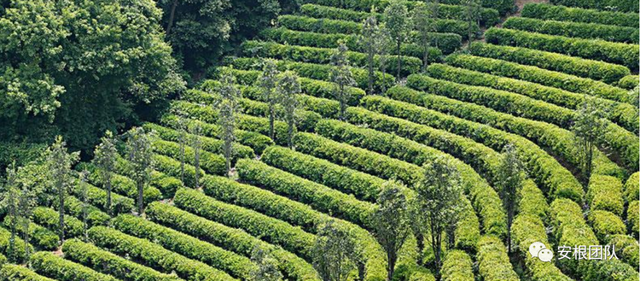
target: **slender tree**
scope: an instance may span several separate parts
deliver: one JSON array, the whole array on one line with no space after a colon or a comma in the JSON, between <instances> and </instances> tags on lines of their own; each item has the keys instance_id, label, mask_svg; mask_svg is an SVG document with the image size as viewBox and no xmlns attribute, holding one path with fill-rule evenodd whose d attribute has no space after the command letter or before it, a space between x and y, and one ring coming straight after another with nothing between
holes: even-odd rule
<instances>
[{"instance_id":1,"label":"slender tree","mask_svg":"<svg viewBox=\"0 0 640 281\"><path fill-rule=\"evenodd\" d=\"M195 178L195 189L199 188L200 163L200 158L202 143L201 137L202 129L200 125L196 123L191 128L191 136L192 134L191 142L191 146L194 152L194 158Z\"/></svg>"},{"instance_id":2,"label":"slender tree","mask_svg":"<svg viewBox=\"0 0 640 281\"><path fill-rule=\"evenodd\" d=\"M571 129L575 135L577 147L579 148L581 160L580 168L588 184L593 168L593 155L596 148L596 143L600 140L607 125L604 117L607 115L605 110L592 98L587 98L578 108L576 117L571 128Z\"/></svg>"},{"instance_id":3,"label":"slender tree","mask_svg":"<svg viewBox=\"0 0 640 281\"><path fill-rule=\"evenodd\" d=\"M73 172L71 168L79 159L79 152L69 153L67 151L66 145L61 136L57 136L54 143L46 150L46 160L49 179L58 195L58 200L59 222L58 229L61 242L65 241L64 214L65 199L72 186L73 180Z\"/></svg>"},{"instance_id":4,"label":"slender tree","mask_svg":"<svg viewBox=\"0 0 640 281\"><path fill-rule=\"evenodd\" d=\"M109 215L113 215L112 208L112 179L116 164L118 153L116 147L116 140L111 132L107 131L100 144L96 148L94 152L94 162L98 168L99 174L104 187L106 191L107 198L105 207Z\"/></svg>"},{"instance_id":5,"label":"slender tree","mask_svg":"<svg viewBox=\"0 0 640 281\"><path fill-rule=\"evenodd\" d=\"M31 223L32 219L33 211L36 205L36 196L34 192L23 186L20 192L18 218L21 222L21 230L23 237L24 245L24 251L25 253L24 260L28 262L30 257L30 246L29 248L30 234L29 227Z\"/></svg>"},{"instance_id":6,"label":"slender tree","mask_svg":"<svg viewBox=\"0 0 640 281\"><path fill-rule=\"evenodd\" d=\"M403 245L410 232L407 202L399 183L395 182L387 182L378 197L377 202L379 207L374 216L375 230L376 238L387 254L387 264L388 280L391 280L393 275L398 256L398 252Z\"/></svg>"},{"instance_id":7,"label":"slender tree","mask_svg":"<svg viewBox=\"0 0 640 281\"><path fill-rule=\"evenodd\" d=\"M477 25L479 21L480 15L481 5L480 0L462 0L462 3L465 7L465 17L467 21L468 46L469 47L473 41L474 35L474 29Z\"/></svg>"},{"instance_id":8,"label":"slender tree","mask_svg":"<svg viewBox=\"0 0 640 281\"><path fill-rule=\"evenodd\" d=\"M432 10L425 4L421 2L417 2L416 6L414 7L413 12L412 20L415 24L415 28L418 34L418 41L419 45L423 47L423 65L422 70L425 71L428 65L429 56L429 52L431 45L431 41L430 34L435 31L433 25Z\"/></svg>"},{"instance_id":9,"label":"slender tree","mask_svg":"<svg viewBox=\"0 0 640 281\"><path fill-rule=\"evenodd\" d=\"M298 96L301 92L301 88L298 76L294 71L286 71L278 76L277 91L279 96L278 100L283 109L283 117L288 126L288 132L287 143L290 149L294 146L292 141L294 133L296 120L296 110L298 106Z\"/></svg>"},{"instance_id":10,"label":"slender tree","mask_svg":"<svg viewBox=\"0 0 640 281\"><path fill-rule=\"evenodd\" d=\"M412 24L409 12L405 4L400 1L395 0L384 10L384 15L386 26L396 45L397 63L397 70L396 79L399 80L402 66L401 48L401 44L408 40L410 32L412 28Z\"/></svg>"},{"instance_id":11,"label":"slender tree","mask_svg":"<svg viewBox=\"0 0 640 281\"><path fill-rule=\"evenodd\" d=\"M507 240L508 252L511 253L511 228L515 214L519 193L526 176L526 172L523 164L518 157L516 148L511 144L507 144L503 150L503 156L497 175L497 187L499 188L503 203L503 205L507 213Z\"/></svg>"},{"instance_id":12,"label":"slender tree","mask_svg":"<svg viewBox=\"0 0 640 281\"><path fill-rule=\"evenodd\" d=\"M227 176L230 177L231 167L231 159L233 152L233 147L232 145L235 140L235 136L234 132L236 124L236 116L239 109L238 101L241 97L241 91L235 86L236 79L231 72L228 70L223 72L220 80L221 84L218 90L218 98L214 105L220 113L218 120L221 130L221 137L224 141L224 146L223 150L226 161L226 166Z\"/></svg>"},{"instance_id":13,"label":"slender tree","mask_svg":"<svg viewBox=\"0 0 640 281\"><path fill-rule=\"evenodd\" d=\"M179 115L177 120L178 126L178 139L180 147L180 176L183 183L185 182L185 165L186 157L185 153L186 147L188 140L187 132L188 128L187 129L186 121L183 116Z\"/></svg>"},{"instance_id":14,"label":"slender tree","mask_svg":"<svg viewBox=\"0 0 640 281\"><path fill-rule=\"evenodd\" d=\"M423 165L424 175L420 184L416 188L418 209L423 218L419 221L427 226L431 237L431 245L434 252L436 273L439 277L442 264L441 260L442 246L442 234L450 226L456 224L462 206L461 202L462 190L459 173L455 166L448 159L443 156L438 156L428 161Z\"/></svg>"},{"instance_id":15,"label":"slender tree","mask_svg":"<svg viewBox=\"0 0 640 281\"><path fill-rule=\"evenodd\" d=\"M312 253L313 257L313 265L323 281L346 281L350 272L355 269L356 257L356 243L351 233L337 226L332 219L321 226L318 232Z\"/></svg>"},{"instance_id":16,"label":"slender tree","mask_svg":"<svg viewBox=\"0 0 640 281\"><path fill-rule=\"evenodd\" d=\"M371 14L368 18L364 20L362 28L362 32L359 38L359 43L362 44L367 54L368 85L368 94L374 94L375 72L374 73L375 66L375 56L378 55L379 51L376 44L376 40L375 36L379 33L379 28L377 20L374 9L372 9Z\"/></svg>"},{"instance_id":17,"label":"slender tree","mask_svg":"<svg viewBox=\"0 0 640 281\"><path fill-rule=\"evenodd\" d=\"M84 170L80 174L80 187L82 207L82 215L84 240L87 241L89 240L88 235L88 205L89 207L88 200L88 187L87 180L89 175L88 171Z\"/></svg>"},{"instance_id":18,"label":"slender tree","mask_svg":"<svg viewBox=\"0 0 640 281\"><path fill-rule=\"evenodd\" d=\"M127 133L127 139L126 146L128 155L132 168L131 174L132 178L136 183L137 189L137 198L138 216L142 216L144 209L143 196L144 188L150 180L153 167L153 150L150 133L146 133L143 128L135 127Z\"/></svg>"},{"instance_id":19,"label":"slender tree","mask_svg":"<svg viewBox=\"0 0 640 281\"><path fill-rule=\"evenodd\" d=\"M350 99L350 93L347 89L347 87L355 85L355 81L352 73L350 64L347 56L348 48L343 41L339 41L337 50L334 53L331 58L332 64L333 66L330 73L331 81L335 84L334 93L335 98L340 102L340 119L345 120L345 114L349 99Z\"/></svg>"},{"instance_id":20,"label":"slender tree","mask_svg":"<svg viewBox=\"0 0 640 281\"><path fill-rule=\"evenodd\" d=\"M16 178L17 174L15 162L6 169L6 180L2 189L2 200L1 202L2 206L10 220L9 226L10 234L9 244L7 250L8 261L17 262L16 247L15 243L17 232L19 202L20 190Z\"/></svg>"},{"instance_id":21,"label":"slender tree","mask_svg":"<svg viewBox=\"0 0 640 281\"><path fill-rule=\"evenodd\" d=\"M278 269L278 261L272 257L268 251L263 249L256 245L252 251L251 260L258 266L255 270L251 272L250 279L252 281L278 281L283 280L283 276Z\"/></svg>"},{"instance_id":22,"label":"slender tree","mask_svg":"<svg viewBox=\"0 0 640 281\"><path fill-rule=\"evenodd\" d=\"M275 60L271 59L265 59L262 64L262 72L258 78L258 82L260 87L263 98L268 104L269 126L269 137L273 140L275 140L275 131L274 126L276 114L275 110L275 106L277 102L277 94L275 91L277 82L277 78L280 73L277 68Z\"/></svg>"},{"instance_id":23,"label":"slender tree","mask_svg":"<svg viewBox=\"0 0 640 281\"><path fill-rule=\"evenodd\" d=\"M386 79L385 81L388 60L389 58L389 50L393 48L393 41L390 35L389 31L384 25L380 25L374 37L375 41L374 40L375 47L379 53L378 60L379 68L382 73L382 78L381 89L382 93L386 93Z\"/></svg>"}]
</instances>

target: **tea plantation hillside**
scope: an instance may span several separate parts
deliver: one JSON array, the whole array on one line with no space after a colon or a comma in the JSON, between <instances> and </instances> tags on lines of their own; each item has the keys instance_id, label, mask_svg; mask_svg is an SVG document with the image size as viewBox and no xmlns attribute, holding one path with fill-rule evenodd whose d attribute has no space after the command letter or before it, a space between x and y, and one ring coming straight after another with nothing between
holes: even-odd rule
<instances>
[{"instance_id":1,"label":"tea plantation hillside","mask_svg":"<svg viewBox=\"0 0 640 281\"><path fill-rule=\"evenodd\" d=\"M344 0L305 0L296 12L283 15L223 59L222 65L208 72L205 80L172 99L162 116L114 137L105 136L92 161L76 161L60 140L49 148L44 160L8 172L3 195L4 218L0 230L0 280L123 280L132 281L169 280L339 280L396 281L639 280L639 148L638 90L639 44L637 0L560 0L527 4L516 14L515 1L442 0L438 1ZM583 246L612 245L617 258L598 258L593 253L561 259L559 248ZM555 253L550 263L530 254L530 244L540 242ZM35 201L10 186L49 187ZM436 228L431 212L447 217L448 207L456 216L442 229ZM463 191L451 203L438 196L454 186ZM433 248L433 232L442 233L442 253ZM383 215L391 216L392 227L381 230ZM389 237L395 238L397 253L388 251ZM64 210L59 210L60 194L65 194ZM518 184L510 195L507 186L514 181ZM402 205L397 214L390 202ZM411 20L412 27L395 29ZM384 201L385 196L402 200Z\"/></svg>"}]
</instances>

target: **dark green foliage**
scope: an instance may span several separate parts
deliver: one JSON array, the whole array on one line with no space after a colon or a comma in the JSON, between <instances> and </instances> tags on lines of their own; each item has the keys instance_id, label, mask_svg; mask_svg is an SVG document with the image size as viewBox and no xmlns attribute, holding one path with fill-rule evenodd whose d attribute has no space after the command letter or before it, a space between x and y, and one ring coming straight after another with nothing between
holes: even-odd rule
<instances>
[{"instance_id":1,"label":"dark green foliage","mask_svg":"<svg viewBox=\"0 0 640 281\"><path fill-rule=\"evenodd\" d=\"M600 39L608 41L616 42L633 43L638 44L639 38L639 33L638 28L607 25L592 23L577 23L561 21L532 19L520 17L513 17L504 22L503 27L506 28L547 34L589 39Z\"/></svg>"},{"instance_id":2,"label":"dark green foliage","mask_svg":"<svg viewBox=\"0 0 640 281\"><path fill-rule=\"evenodd\" d=\"M625 12L633 12L637 13L639 10L639 3L634 0L552 0L551 3L558 5L560 5L572 7L572 6L584 8L604 10L609 10Z\"/></svg>"}]
</instances>

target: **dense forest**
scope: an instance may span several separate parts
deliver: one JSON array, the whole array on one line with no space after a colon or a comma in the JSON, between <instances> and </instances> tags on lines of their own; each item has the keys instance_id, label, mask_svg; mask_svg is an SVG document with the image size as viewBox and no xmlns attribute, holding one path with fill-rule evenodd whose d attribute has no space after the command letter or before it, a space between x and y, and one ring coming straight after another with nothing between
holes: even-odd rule
<instances>
[{"instance_id":1,"label":"dense forest","mask_svg":"<svg viewBox=\"0 0 640 281\"><path fill-rule=\"evenodd\" d=\"M640 20L638 0L47 0L0 0L0 280L119 281L317 280L328 281L551 281L639 281L640 171L639 104Z\"/></svg>"}]
</instances>

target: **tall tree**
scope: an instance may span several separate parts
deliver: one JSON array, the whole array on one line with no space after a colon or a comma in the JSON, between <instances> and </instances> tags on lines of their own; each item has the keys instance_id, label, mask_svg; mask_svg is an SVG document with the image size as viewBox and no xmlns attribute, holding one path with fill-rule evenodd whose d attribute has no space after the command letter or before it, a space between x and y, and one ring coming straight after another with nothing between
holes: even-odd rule
<instances>
[{"instance_id":1,"label":"tall tree","mask_svg":"<svg viewBox=\"0 0 640 281\"><path fill-rule=\"evenodd\" d=\"M96 148L94 152L94 162L98 168L99 174L104 187L106 191L107 198L105 207L109 215L113 215L112 208L112 179L117 160L118 153L116 147L116 140L111 132L112 131L107 131L101 142Z\"/></svg>"},{"instance_id":2,"label":"tall tree","mask_svg":"<svg viewBox=\"0 0 640 281\"><path fill-rule=\"evenodd\" d=\"M80 191L82 206L82 211L83 233L83 239L87 241L89 240L88 235L88 205L89 207L88 200L88 186L87 182L89 174L87 170L83 170L80 174Z\"/></svg>"},{"instance_id":3,"label":"tall tree","mask_svg":"<svg viewBox=\"0 0 640 281\"><path fill-rule=\"evenodd\" d=\"M596 144L602 137L602 135L607 125L604 117L607 116L606 111L592 98L587 98L578 108L576 117L571 128L576 138L576 143L580 153L581 161L580 168L588 184L593 168L593 154L596 149Z\"/></svg>"},{"instance_id":4,"label":"tall tree","mask_svg":"<svg viewBox=\"0 0 640 281\"><path fill-rule=\"evenodd\" d=\"M368 94L373 94L374 92L375 74L374 70L375 64L375 57L378 53L375 36L379 33L379 28L376 15L375 17L375 11L372 7L371 15L365 19L363 23L361 35L359 39L359 43L363 45L366 51L367 55L368 85Z\"/></svg>"},{"instance_id":5,"label":"tall tree","mask_svg":"<svg viewBox=\"0 0 640 281\"><path fill-rule=\"evenodd\" d=\"M144 209L143 193L145 187L150 180L153 167L153 150L150 133L146 133L143 128L137 127L133 127L127 134L126 150L127 150L129 160L131 163L131 177L136 182L137 190L137 198L138 216L142 216Z\"/></svg>"},{"instance_id":6,"label":"tall tree","mask_svg":"<svg viewBox=\"0 0 640 281\"><path fill-rule=\"evenodd\" d=\"M515 214L519 193L526 176L526 172L523 164L518 157L516 148L511 144L507 144L503 150L503 156L497 175L497 186L499 188L504 207L507 213L507 240L508 252L511 253L511 228Z\"/></svg>"},{"instance_id":7,"label":"tall tree","mask_svg":"<svg viewBox=\"0 0 640 281\"><path fill-rule=\"evenodd\" d=\"M66 197L73 183L73 175L74 173L71 168L79 159L79 152L70 153L67 152L66 144L63 140L61 136L57 136L54 143L46 150L46 160L49 179L54 189L58 195L58 200L59 222L58 228L60 240L64 243L65 237L64 209Z\"/></svg>"},{"instance_id":8,"label":"tall tree","mask_svg":"<svg viewBox=\"0 0 640 281\"><path fill-rule=\"evenodd\" d=\"M283 276L278 269L278 261L271 256L267 250L263 249L256 245L252 251L251 257L251 261L257 264L257 268L251 272L250 279L252 281L278 281L283 280Z\"/></svg>"},{"instance_id":9,"label":"tall tree","mask_svg":"<svg viewBox=\"0 0 640 281\"><path fill-rule=\"evenodd\" d=\"M186 147L188 140L187 132L188 128L187 129L186 121L182 115L178 115L178 121L177 119L178 127L178 134L179 134L178 138L180 149L180 170L181 182L185 183L185 165L186 157L185 153Z\"/></svg>"},{"instance_id":10,"label":"tall tree","mask_svg":"<svg viewBox=\"0 0 640 281\"><path fill-rule=\"evenodd\" d=\"M465 17L467 21L468 48L472 42L475 37L473 33L474 33L474 29L477 25L480 19L481 5L481 0L463 0L462 3L465 7Z\"/></svg>"},{"instance_id":11,"label":"tall tree","mask_svg":"<svg viewBox=\"0 0 640 281\"><path fill-rule=\"evenodd\" d=\"M398 258L398 252L405 242L407 237L410 232L407 202L406 196L404 195L400 184L396 182L387 182L378 197L377 202L379 207L374 216L375 230L376 238L387 254L387 264L388 280L391 280L394 272L396 262Z\"/></svg>"},{"instance_id":12,"label":"tall tree","mask_svg":"<svg viewBox=\"0 0 640 281\"><path fill-rule=\"evenodd\" d=\"M390 34L388 29L384 25L380 25L378 29L374 36L375 42L374 40L375 47L379 53L379 57L378 61L380 70L382 73L381 93L386 93L386 76L387 64L389 57L389 50L393 48L393 41Z\"/></svg>"},{"instance_id":13,"label":"tall tree","mask_svg":"<svg viewBox=\"0 0 640 281\"><path fill-rule=\"evenodd\" d=\"M19 202L18 217L21 223L21 231L23 236L24 248L25 253L24 258L25 261L29 261L30 255L30 247L29 243L30 239L30 233L29 228L32 219L33 211L36 205L36 196L34 191L27 188L24 185L20 192Z\"/></svg>"},{"instance_id":14,"label":"tall tree","mask_svg":"<svg viewBox=\"0 0 640 281\"><path fill-rule=\"evenodd\" d=\"M423 66L422 70L425 71L428 65L429 54L429 50L431 46L431 41L430 34L435 31L433 23L433 10L428 6L422 2L418 2L413 10L413 14L412 19L415 25L414 26L418 33L418 41L419 45L423 47Z\"/></svg>"},{"instance_id":15,"label":"tall tree","mask_svg":"<svg viewBox=\"0 0 640 281\"><path fill-rule=\"evenodd\" d=\"M231 167L231 159L233 155L233 142L236 140L234 132L236 125L236 116L239 109L238 101L241 97L241 92L235 84L236 80L231 71L227 70L223 72L220 80L221 84L218 90L218 100L213 104L220 113L219 115L218 122L221 128L221 139L224 140L224 145L223 150L226 161L226 166L227 176L230 177Z\"/></svg>"},{"instance_id":16,"label":"tall tree","mask_svg":"<svg viewBox=\"0 0 640 281\"><path fill-rule=\"evenodd\" d=\"M384 17L387 28L396 45L397 63L397 72L396 77L399 81L402 65L401 48L401 44L408 40L412 28L412 24L409 12L405 4L398 0L394 0L384 11Z\"/></svg>"},{"instance_id":17,"label":"tall tree","mask_svg":"<svg viewBox=\"0 0 640 281\"><path fill-rule=\"evenodd\" d=\"M335 84L334 91L334 95L340 104L340 119L345 120L345 113L350 97L350 93L347 89L347 87L355 85L355 80L354 80L347 54L348 48L343 41L338 42L338 47L332 56L331 59L333 67L331 69L330 75L331 81Z\"/></svg>"},{"instance_id":18,"label":"tall tree","mask_svg":"<svg viewBox=\"0 0 640 281\"><path fill-rule=\"evenodd\" d=\"M462 189L459 173L455 166L448 159L443 156L438 156L428 160L423 166L424 175L420 184L416 187L418 208L423 217L419 223L424 223L428 228L431 238L431 245L434 252L436 273L439 277L442 264L441 260L442 246L442 236L444 231L449 227L457 222L460 211L463 206L461 203Z\"/></svg>"},{"instance_id":19,"label":"tall tree","mask_svg":"<svg viewBox=\"0 0 640 281\"><path fill-rule=\"evenodd\" d=\"M145 108L152 101L165 99L169 94L185 89L185 84L176 72L176 61L171 55L171 46L164 41L164 34L159 24L161 11L153 0L126 1L122 0L104 1L76 1L12 0L1 17L0 34L0 67L3 79L0 83L0 124L7 124L6 130L0 130L0 138L22 136L36 142L45 142L53 138L55 134L62 134L72 149L92 150L106 129L114 130L138 119L134 107Z\"/></svg>"},{"instance_id":20,"label":"tall tree","mask_svg":"<svg viewBox=\"0 0 640 281\"><path fill-rule=\"evenodd\" d=\"M346 281L351 271L355 269L356 243L354 238L350 232L336 225L335 221L329 220L320 227L316 237L316 241L314 245L312 253L313 265L323 281Z\"/></svg>"},{"instance_id":21,"label":"tall tree","mask_svg":"<svg viewBox=\"0 0 640 281\"><path fill-rule=\"evenodd\" d=\"M287 143L290 149L294 146L292 141L294 133L296 120L296 112L298 105L298 97L301 92L301 88L298 76L294 71L286 71L278 76L277 91L279 96L278 100L283 109L283 117L288 126L288 130Z\"/></svg>"},{"instance_id":22,"label":"tall tree","mask_svg":"<svg viewBox=\"0 0 640 281\"><path fill-rule=\"evenodd\" d=\"M18 218L19 200L20 192L16 178L17 176L17 172L15 166L15 162L6 169L7 176L4 184L2 187L2 199L1 204L2 208L6 213L10 220L9 226L10 234L9 244L7 250L7 256L10 262L17 262L16 248L15 241L17 230Z\"/></svg>"},{"instance_id":23,"label":"tall tree","mask_svg":"<svg viewBox=\"0 0 640 281\"><path fill-rule=\"evenodd\" d=\"M273 140L275 140L275 134L274 129L275 117L276 113L275 110L275 106L277 102L277 96L275 91L277 82L277 77L279 74L275 60L271 59L264 59L262 63L262 73L258 76L258 81L261 91L263 98L268 104L269 126L269 137Z\"/></svg>"},{"instance_id":24,"label":"tall tree","mask_svg":"<svg viewBox=\"0 0 640 281\"><path fill-rule=\"evenodd\" d=\"M199 187L200 161L200 158L202 142L201 137L202 129L198 123L195 123L191 128L192 139L191 140L191 146L194 152L194 157L195 179L195 186L194 188L198 189Z\"/></svg>"}]
</instances>

